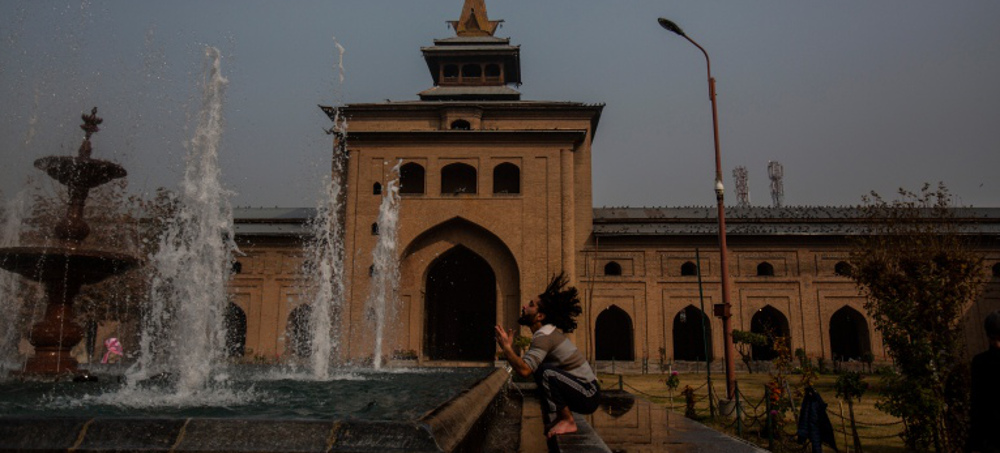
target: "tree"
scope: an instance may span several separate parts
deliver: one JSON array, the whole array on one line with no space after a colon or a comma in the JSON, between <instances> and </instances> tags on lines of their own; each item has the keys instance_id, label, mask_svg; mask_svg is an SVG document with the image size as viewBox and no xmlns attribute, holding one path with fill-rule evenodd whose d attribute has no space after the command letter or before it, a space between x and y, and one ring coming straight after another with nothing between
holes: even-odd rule
<instances>
[{"instance_id":1,"label":"tree","mask_svg":"<svg viewBox=\"0 0 1000 453\"><path fill-rule=\"evenodd\" d=\"M768 337L762 334L747 331L737 330L733 330L733 342L737 350L749 373L752 374L753 372L751 365L752 358L752 348L755 346L763 346L769 343Z\"/></svg>"},{"instance_id":2,"label":"tree","mask_svg":"<svg viewBox=\"0 0 1000 453\"><path fill-rule=\"evenodd\" d=\"M879 409L902 418L905 425L903 438L910 450L959 451L964 441L967 421L969 382L960 322L962 311L977 298L981 290L984 274L983 260L959 233L950 193L943 184L932 190L926 183L918 194L900 188L898 200L889 202L873 192L859 208L864 222L864 234L856 242L850 255L851 277L866 297L865 307L881 335L899 372L885 376L883 396L877 404Z\"/></svg>"}]
</instances>

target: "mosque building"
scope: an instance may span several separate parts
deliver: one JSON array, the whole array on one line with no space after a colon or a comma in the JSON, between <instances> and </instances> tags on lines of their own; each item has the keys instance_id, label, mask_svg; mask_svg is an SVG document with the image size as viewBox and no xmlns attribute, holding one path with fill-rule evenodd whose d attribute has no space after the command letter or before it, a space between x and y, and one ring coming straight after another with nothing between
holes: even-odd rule
<instances>
[{"instance_id":1,"label":"mosque building","mask_svg":"<svg viewBox=\"0 0 1000 453\"><path fill-rule=\"evenodd\" d=\"M724 352L722 320L712 315L712 306L721 302L716 208L593 208L591 148L604 105L521 99L520 47L496 35L499 22L489 18L483 0L466 0L459 19L450 23L456 34L421 48L434 85L419 93L419 100L356 104L323 108L332 117L349 119L347 138L334 144L335 167L342 181L345 302L339 317L341 359L364 360L373 354L368 293L375 270L372 252L379 238L377 223L381 202L398 172L400 200L398 224L399 290L391 329L381 354L421 366L492 365L496 352L493 325L515 326L521 305L542 291L550 277L564 271L579 290L584 309L572 338L599 368L616 366L643 370L710 359L720 365ZM734 329L787 335L791 348L828 362L888 358L854 282L845 276L851 237L861 234L858 212L845 207L732 207L726 209ZM236 233L243 255L238 258L229 290L247 354L266 356L303 354L303 324L308 306L301 293L302 239L314 209L236 209ZM1000 306L1000 209L963 209L957 221L978 237L994 280L966 316L970 353L986 349L979 320ZM768 346L754 349L755 359L768 360L775 354Z\"/></svg>"}]
</instances>

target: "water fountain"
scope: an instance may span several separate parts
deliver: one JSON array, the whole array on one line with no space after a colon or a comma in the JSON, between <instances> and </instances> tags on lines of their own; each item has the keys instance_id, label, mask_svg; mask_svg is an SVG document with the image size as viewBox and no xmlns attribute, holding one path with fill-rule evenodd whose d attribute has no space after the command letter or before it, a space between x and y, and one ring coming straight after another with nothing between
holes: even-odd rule
<instances>
[{"instance_id":1,"label":"water fountain","mask_svg":"<svg viewBox=\"0 0 1000 453\"><path fill-rule=\"evenodd\" d=\"M216 151L221 130L221 89L226 85L218 70L218 52L209 49L203 110L191 149L205 151L189 153L189 167L182 186L181 204L196 204L215 197L199 214L182 207L175 223L183 223L194 236L164 235L160 252L151 261L157 267L151 300L143 306L160 340L144 340L136 366L124 376L103 375L97 383L14 381L0 382L0 437L0 451L133 451L420 451L425 452L476 451L498 411L509 374L506 370L342 370L330 377L328 363L313 364L313 372L261 366L227 364L213 351L190 353L220 343L218 312L211 309L224 301L225 271L232 239L225 232L232 222L221 186L213 184L189 184L190 180L217 181ZM30 366L55 364L53 376L76 371L76 361L69 356L69 349L82 338L82 330L72 323L71 301L82 286L135 267L139 260L126 254L88 249L83 243L89 229L81 216L89 189L126 174L120 166L91 158L89 138L100 122L95 112L84 118L87 135L78 157L40 159L36 165L70 188L71 202L66 217L55 226L57 244L40 247L13 246L0 249L0 260L5 268L45 283L50 301L45 320L32 330L32 341L39 350ZM323 272L325 281L337 282L338 251L334 247L322 261L334 267ZM180 302L204 309L191 316L178 316ZM389 214L379 222L388 234L395 230L395 215ZM202 289L182 278L185 274L212 283ZM391 280L382 285L382 302L394 292ZM327 213L339 212L335 187ZM389 258L395 255L394 244L386 243L381 254ZM329 301L339 289L334 285L318 299ZM162 293L169 293L175 301L158 308ZM384 331L388 319L383 310L376 320ZM379 273L390 277L394 264L383 265ZM184 246L166 251L163 242ZM205 267L194 269L192 262L203 262ZM48 356L44 346L56 351Z\"/></svg>"},{"instance_id":2,"label":"water fountain","mask_svg":"<svg viewBox=\"0 0 1000 453\"><path fill-rule=\"evenodd\" d=\"M55 243L47 245L0 248L0 267L43 284L47 297L47 306L43 319L32 327L29 338L36 352L25 364L22 373L26 375L52 377L80 372L77 360L70 355L70 350L83 339L83 329L73 321L73 301L82 286L100 282L111 276L123 273L137 265L138 259L123 253L91 249L82 244L90 233L90 228L82 216L90 190L113 180L126 177L126 171L120 166L111 162L91 158L92 150L90 139L99 129L102 119L97 116L96 106L89 115L83 114L85 137L76 156L50 156L36 160L34 165L67 188L70 197L66 214L53 228Z\"/></svg>"}]
</instances>

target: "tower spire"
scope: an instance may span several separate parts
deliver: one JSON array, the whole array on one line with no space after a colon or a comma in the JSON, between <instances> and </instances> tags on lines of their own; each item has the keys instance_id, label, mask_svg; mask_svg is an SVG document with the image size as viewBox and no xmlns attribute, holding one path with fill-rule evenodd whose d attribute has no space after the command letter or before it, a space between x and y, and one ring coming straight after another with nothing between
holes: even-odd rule
<instances>
[{"instance_id":1,"label":"tower spire","mask_svg":"<svg viewBox=\"0 0 1000 453\"><path fill-rule=\"evenodd\" d=\"M459 20L455 21L449 21L450 26L456 30L456 34L461 37L470 36L493 36L499 25L503 21L489 21L484 0L465 0L461 16Z\"/></svg>"}]
</instances>

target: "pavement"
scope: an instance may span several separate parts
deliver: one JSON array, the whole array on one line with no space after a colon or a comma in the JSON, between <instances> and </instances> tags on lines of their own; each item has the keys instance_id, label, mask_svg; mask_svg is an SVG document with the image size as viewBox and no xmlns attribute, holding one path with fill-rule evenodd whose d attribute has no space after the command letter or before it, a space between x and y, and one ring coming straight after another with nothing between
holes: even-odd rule
<instances>
[{"instance_id":1,"label":"pavement","mask_svg":"<svg viewBox=\"0 0 1000 453\"><path fill-rule=\"evenodd\" d=\"M742 440L724 434L659 405L622 391L610 390L603 392L603 402L596 413L588 415L577 415L578 433L558 436L555 442L546 442L540 404L534 393L525 389L522 410L520 453L544 453L551 452L572 453L625 452L650 453L657 452L680 453L710 452L733 453L766 453L767 451Z\"/></svg>"}]
</instances>

